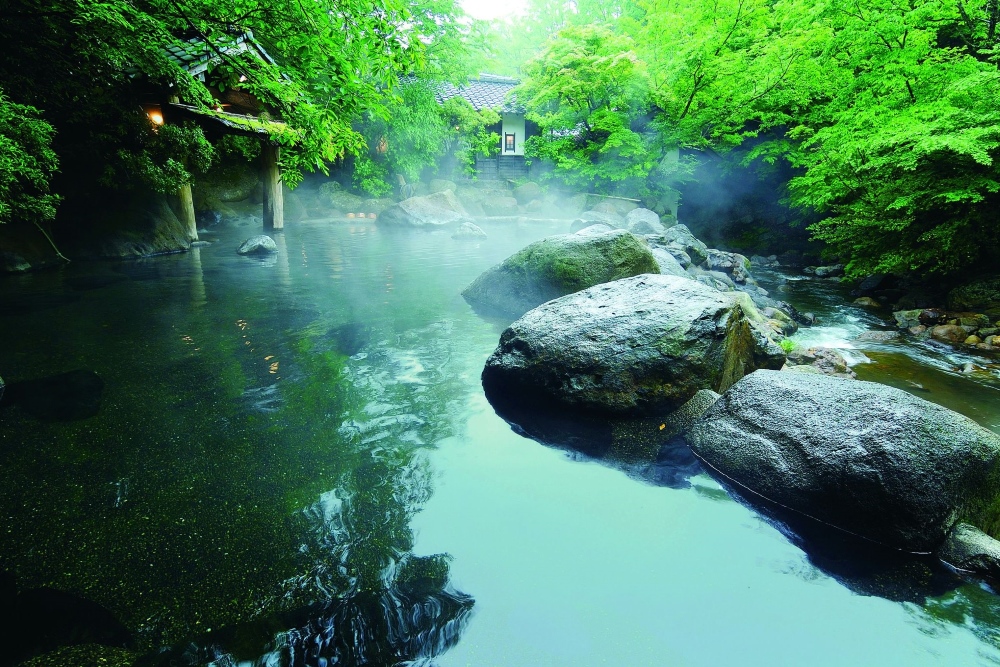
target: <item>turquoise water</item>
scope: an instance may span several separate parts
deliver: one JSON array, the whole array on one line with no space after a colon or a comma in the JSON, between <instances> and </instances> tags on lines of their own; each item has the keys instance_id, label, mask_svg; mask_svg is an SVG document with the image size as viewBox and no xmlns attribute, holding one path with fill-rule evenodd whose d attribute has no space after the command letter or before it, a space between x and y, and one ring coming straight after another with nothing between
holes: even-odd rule
<instances>
[{"instance_id":1,"label":"turquoise water","mask_svg":"<svg viewBox=\"0 0 1000 667\"><path fill-rule=\"evenodd\" d=\"M930 563L906 561L883 570L837 552L804 550L774 522L745 507L702 472L669 486L524 438L496 415L483 396L478 376L505 323L481 319L463 302L459 292L482 271L533 240L563 229L527 224L488 227L486 242L456 242L445 232L389 232L372 226L316 219L291 225L278 239L280 254L266 260L238 257L233 249L256 229L233 226L205 236L213 245L180 255L122 264L74 264L64 270L1 280L0 371L18 400L0 410L0 564L22 590L49 586L93 600L115 615L133 636L132 651L148 664L581 666L598 665L1000 665L1000 600L976 581L962 581ZM871 362L854 367L884 381L917 382L922 396L961 408L993 429L1000 423L1000 405L990 384L935 365L931 353L906 345L857 347ZM104 380L97 415L84 416L24 398L34 380L82 368ZM837 307L833 292L812 307L830 311L828 325L870 327L878 323Z\"/></svg>"}]
</instances>

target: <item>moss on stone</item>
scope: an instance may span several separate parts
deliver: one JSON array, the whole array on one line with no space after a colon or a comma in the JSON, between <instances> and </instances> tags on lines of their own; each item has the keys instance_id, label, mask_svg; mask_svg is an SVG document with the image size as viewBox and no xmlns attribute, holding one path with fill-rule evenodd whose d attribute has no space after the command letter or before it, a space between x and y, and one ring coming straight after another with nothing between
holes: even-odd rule
<instances>
[{"instance_id":1,"label":"moss on stone","mask_svg":"<svg viewBox=\"0 0 1000 667\"><path fill-rule=\"evenodd\" d=\"M550 237L530 245L484 273L462 293L469 301L488 310L494 310L516 317L544 302L603 283L646 273L659 273L659 267L649 248L637 237L621 229L598 234L573 234Z\"/></svg>"}]
</instances>

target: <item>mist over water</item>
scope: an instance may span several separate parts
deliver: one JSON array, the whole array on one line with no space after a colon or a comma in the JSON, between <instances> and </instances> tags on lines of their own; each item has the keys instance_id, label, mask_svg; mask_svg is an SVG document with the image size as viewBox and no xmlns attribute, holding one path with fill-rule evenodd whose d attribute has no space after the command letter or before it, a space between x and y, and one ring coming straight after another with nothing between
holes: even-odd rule
<instances>
[{"instance_id":1,"label":"mist over water","mask_svg":"<svg viewBox=\"0 0 1000 667\"><path fill-rule=\"evenodd\" d=\"M45 422L18 404L0 406L0 530L19 537L0 544L0 563L23 589L54 585L106 608L132 632L145 664L332 665L719 665L925 665L996 664L1000 608L993 594L922 562L845 559L841 552L790 540L782 522L749 509L696 467L664 483L523 437L499 417L483 396L479 375L506 322L480 318L459 294L481 272L537 238L566 231L569 222L486 223L487 241L456 241L445 231L384 230L368 222L316 219L296 223L276 237L280 253L265 261L235 255L235 246L257 228L224 225L206 236L213 244L186 254L124 264L74 264L66 270L4 279L0 305L9 324L0 334L7 357L4 377L11 385L85 368L104 382L97 415ZM1000 425L1000 407L992 388L925 363L917 349L855 343L855 331L878 326L878 320L842 303L836 283L785 279L783 292L776 274L772 293L818 315L820 325L799 335L851 345L874 362L854 366L901 379L910 368L925 397L954 405L995 429Z\"/></svg>"}]
</instances>

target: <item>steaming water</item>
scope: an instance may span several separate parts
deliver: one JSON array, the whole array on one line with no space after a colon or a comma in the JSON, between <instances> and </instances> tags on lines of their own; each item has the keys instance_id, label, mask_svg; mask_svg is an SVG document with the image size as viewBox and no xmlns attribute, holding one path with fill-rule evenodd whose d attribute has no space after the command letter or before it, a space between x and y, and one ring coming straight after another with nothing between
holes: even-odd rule
<instances>
[{"instance_id":1,"label":"steaming water","mask_svg":"<svg viewBox=\"0 0 1000 667\"><path fill-rule=\"evenodd\" d=\"M110 610L134 634L136 649L153 664L578 666L601 665L1000 665L1000 599L973 581L956 580L927 564L914 564L909 580L870 573L851 559L804 552L771 522L735 501L704 473L675 489L641 482L617 470L526 440L495 415L482 393L478 376L504 325L477 317L458 295L480 272L536 238L563 230L548 225L511 225L488 228L489 241L456 242L446 233L392 233L367 225L317 220L293 224L277 238L281 253L265 261L236 256L234 248L254 227L219 229L210 247L138 263L84 265L0 281L2 373L9 386L77 369L94 370L104 381L99 413L88 417L23 396L0 410L0 563L22 589L50 586L88 598ZM833 343L850 353L857 371L963 411L993 429L1000 428L1000 398L986 372L971 377L956 370L963 358L924 345L858 343L855 335L881 321L842 302L838 287L822 281L786 281L771 291L820 317L822 325L798 335L803 341ZM83 621L65 614L49 622L77 626Z\"/></svg>"}]
</instances>

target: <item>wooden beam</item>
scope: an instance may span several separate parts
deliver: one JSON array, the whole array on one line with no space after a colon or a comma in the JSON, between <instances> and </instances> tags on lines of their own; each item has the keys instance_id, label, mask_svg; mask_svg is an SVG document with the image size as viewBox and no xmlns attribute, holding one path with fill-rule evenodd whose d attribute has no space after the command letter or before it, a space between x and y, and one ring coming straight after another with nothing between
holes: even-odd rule
<instances>
[{"instance_id":1,"label":"wooden beam","mask_svg":"<svg viewBox=\"0 0 1000 667\"><path fill-rule=\"evenodd\" d=\"M283 212L283 193L279 166L280 148L265 140L262 144L262 171L263 193L263 226L265 231L282 230L284 225Z\"/></svg>"}]
</instances>

